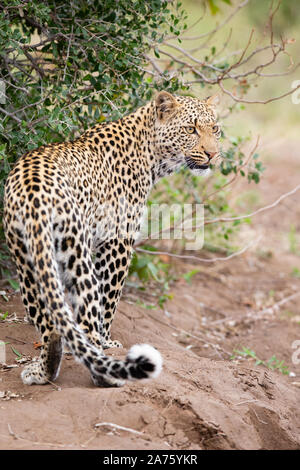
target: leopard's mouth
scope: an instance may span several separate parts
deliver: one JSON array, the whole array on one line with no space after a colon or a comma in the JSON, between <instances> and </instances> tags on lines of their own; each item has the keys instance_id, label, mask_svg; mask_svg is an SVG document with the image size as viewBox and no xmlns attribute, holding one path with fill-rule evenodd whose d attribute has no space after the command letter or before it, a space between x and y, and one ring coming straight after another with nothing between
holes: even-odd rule
<instances>
[{"instance_id":1,"label":"leopard's mouth","mask_svg":"<svg viewBox=\"0 0 300 470\"><path fill-rule=\"evenodd\" d=\"M209 169L210 166L209 163L203 164L199 164L194 158L187 156L186 158L187 166L192 170L196 169L205 170Z\"/></svg>"}]
</instances>

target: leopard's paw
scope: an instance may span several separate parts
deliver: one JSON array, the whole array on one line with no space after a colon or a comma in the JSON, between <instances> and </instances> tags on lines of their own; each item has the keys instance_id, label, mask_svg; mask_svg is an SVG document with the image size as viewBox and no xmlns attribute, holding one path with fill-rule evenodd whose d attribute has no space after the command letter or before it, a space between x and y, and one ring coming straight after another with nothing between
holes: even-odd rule
<instances>
[{"instance_id":1,"label":"leopard's paw","mask_svg":"<svg viewBox=\"0 0 300 470\"><path fill-rule=\"evenodd\" d=\"M44 373L42 369L41 365L39 361L32 363L25 367L21 374L21 376L23 383L27 385L38 384L40 385L48 383L48 379Z\"/></svg>"}]
</instances>

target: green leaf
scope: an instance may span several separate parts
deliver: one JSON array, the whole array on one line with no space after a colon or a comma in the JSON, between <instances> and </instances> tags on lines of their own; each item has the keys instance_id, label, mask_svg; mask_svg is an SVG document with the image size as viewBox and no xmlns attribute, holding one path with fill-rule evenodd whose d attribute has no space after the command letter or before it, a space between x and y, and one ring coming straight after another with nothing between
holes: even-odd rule
<instances>
[{"instance_id":1,"label":"green leaf","mask_svg":"<svg viewBox=\"0 0 300 470\"><path fill-rule=\"evenodd\" d=\"M201 270L199 269L194 269L192 270L187 273L183 274L183 278L185 279L187 283L191 283L192 278Z\"/></svg>"},{"instance_id":2,"label":"green leaf","mask_svg":"<svg viewBox=\"0 0 300 470\"><path fill-rule=\"evenodd\" d=\"M208 0L208 2L211 14L213 15L217 14L220 10L221 9L217 6L216 1L217 0Z\"/></svg>"},{"instance_id":3,"label":"green leaf","mask_svg":"<svg viewBox=\"0 0 300 470\"><path fill-rule=\"evenodd\" d=\"M20 287L19 284L19 282L13 279L7 279L7 280L11 286L15 291L18 291Z\"/></svg>"},{"instance_id":4,"label":"green leaf","mask_svg":"<svg viewBox=\"0 0 300 470\"><path fill-rule=\"evenodd\" d=\"M19 359L22 358L22 354L16 350L12 345L11 348L13 352Z\"/></svg>"}]
</instances>

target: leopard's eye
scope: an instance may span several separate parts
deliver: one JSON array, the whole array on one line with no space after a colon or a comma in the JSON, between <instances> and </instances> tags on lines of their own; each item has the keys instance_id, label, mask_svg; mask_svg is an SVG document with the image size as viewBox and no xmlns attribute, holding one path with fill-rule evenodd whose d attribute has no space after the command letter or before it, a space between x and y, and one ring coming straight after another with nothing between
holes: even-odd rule
<instances>
[{"instance_id":1,"label":"leopard's eye","mask_svg":"<svg viewBox=\"0 0 300 470\"><path fill-rule=\"evenodd\" d=\"M186 126L188 127L185 127L186 132L189 134L193 134L195 131L195 127L191 126Z\"/></svg>"},{"instance_id":2,"label":"leopard's eye","mask_svg":"<svg viewBox=\"0 0 300 470\"><path fill-rule=\"evenodd\" d=\"M214 133L217 133L219 130L219 128L216 124L215 127L214 125L212 129Z\"/></svg>"}]
</instances>

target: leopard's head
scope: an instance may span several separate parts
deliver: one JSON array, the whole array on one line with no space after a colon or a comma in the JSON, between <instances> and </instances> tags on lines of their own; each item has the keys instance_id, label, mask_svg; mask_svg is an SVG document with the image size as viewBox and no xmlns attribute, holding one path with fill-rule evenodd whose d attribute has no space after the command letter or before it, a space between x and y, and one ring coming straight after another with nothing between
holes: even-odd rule
<instances>
[{"instance_id":1,"label":"leopard's head","mask_svg":"<svg viewBox=\"0 0 300 470\"><path fill-rule=\"evenodd\" d=\"M167 92L162 91L158 94L155 100L156 114L155 131L156 147L159 154L161 163L165 168L165 173L169 173L183 166L187 167L196 175L205 175L209 173L211 164L216 164L220 158L220 153L219 140L221 133L220 127L217 121L215 108L219 101L217 94L204 100L200 100L192 97L176 97Z\"/></svg>"}]
</instances>

